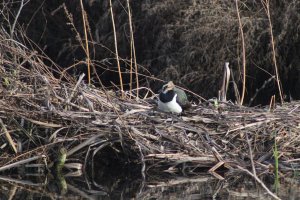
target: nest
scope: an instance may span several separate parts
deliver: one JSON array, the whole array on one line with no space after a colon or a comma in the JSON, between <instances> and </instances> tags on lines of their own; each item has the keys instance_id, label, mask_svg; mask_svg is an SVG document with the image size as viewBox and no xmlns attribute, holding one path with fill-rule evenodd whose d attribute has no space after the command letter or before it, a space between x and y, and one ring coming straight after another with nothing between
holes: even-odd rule
<instances>
[{"instance_id":1,"label":"nest","mask_svg":"<svg viewBox=\"0 0 300 200\"><path fill-rule=\"evenodd\" d=\"M28 163L47 167L56 160L58 152L65 152L62 148L66 149L67 162L75 162L83 165L82 170L88 172L91 166L97 166L94 161L98 163L97 171L103 175L113 166L134 165L143 176L147 173L160 173L165 172L173 174L196 175L204 171L209 171L219 178L224 178L216 173L220 170L238 170L252 175L262 185L255 172L276 174L276 170L286 174L299 170L299 134L300 125L299 102L295 102L276 106L261 108L245 107L226 102L221 103L216 101L193 104L191 109L186 111L180 116L162 112L156 109L155 96L149 88L142 88L147 91L145 98L135 96L135 91L126 91L123 98L118 90L108 90L103 87L98 88L85 84L83 76L73 77L46 58L38 53L30 50L19 43L1 37L6 34L0 34L0 40L5 42L0 44L0 72L1 76L0 93L0 115L1 137L0 171L14 168Z\"/></svg>"},{"instance_id":2,"label":"nest","mask_svg":"<svg viewBox=\"0 0 300 200\"><path fill-rule=\"evenodd\" d=\"M95 88L84 83L82 75L76 80L57 67L50 68L45 65L41 56L15 44L2 45L2 62L0 69L2 80L0 87L1 92L0 107L1 119L0 123L2 127L0 169L4 170L13 164L33 158L38 162L46 158L46 163L52 162L57 148L66 147L68 159L76 159L85 163L103 150L116 152L104 157L98 156L106 162L113 160L124 160L124 156L131 162L141 166L143 172L151 170L159 171L178 172L193 174L202 169L214 171L221 167L246 169L254 166L256 170L267 171L274 169L274 159L279 159L279 170L286 172L299 169L299 135L300 125L299 102L288 103L274 108L252 108L240 106L229 103L212 103L206 102L193 105L191 109L179 116L158 111L153 103L154 95L143 98L133 98L134 92L125 92L125 97L121 98L117 91L110 91L103 88ZM7 52L13 52L19 57L9 57ZM110 155L116 155L113 159Z\"/></svg>"},{"instance_id":3,"label":"nest","mask_svg":"<svg viewBox=\"0 0 300 200\"><path fill-rule=\"evenodd\" d=\"M58 152L66 152L67 162L71 161L81 164L77 166L86 172L90 165L95 166L93 161L97 160L99 171L104 174L111 166L134 165L143 176L147 173L160 173L165 172L173 174L196 175L204 171L209 171L219 178L224 178L216 173L222 169L237 170L248 173L264 186L262 182L256 177L256 172L275 174L279 171L286 174L299 170L300 164L299 154L300 106L299 102L295 102L263 108L245 107L226 102L208 101L200 103L193 103L192 108L186 111L180 116L169 113L164 113L156 109L155 97L150 88L143 88L147 94L144 98L135 96L135 91L125 91L122 98L119 90L109 90L103 87L97 88L84 82L84 76L73 77L40 54L29 50L19 43L11 40L6 40L0 35L0 39L5 42L0 44L0 72L1 76L0 93L0 119L1 133L0 142L1 146L0 171L14 168L24 164L32 163L47 167L56 161Z\"/></svg>"}]
</instances>

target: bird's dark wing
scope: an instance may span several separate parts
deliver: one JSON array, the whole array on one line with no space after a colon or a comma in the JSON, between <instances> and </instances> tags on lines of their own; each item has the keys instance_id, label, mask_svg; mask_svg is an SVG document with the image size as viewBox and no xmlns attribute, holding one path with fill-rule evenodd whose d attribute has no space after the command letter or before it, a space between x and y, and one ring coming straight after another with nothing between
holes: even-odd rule
<instances>
[{"instance_id":1,"label":"bird's dark wing","mask_svg":"<svg viewBox=\"0 0 300 200\"><path fill-rule=\"evenodd\" d=\"M174 92L178 95L177 96L176 100L178 104L184 108L189 108L191 106L190 102L189 102L186 94L183 90L176 88L174 88Z\"/></svg>"}]
</instances>

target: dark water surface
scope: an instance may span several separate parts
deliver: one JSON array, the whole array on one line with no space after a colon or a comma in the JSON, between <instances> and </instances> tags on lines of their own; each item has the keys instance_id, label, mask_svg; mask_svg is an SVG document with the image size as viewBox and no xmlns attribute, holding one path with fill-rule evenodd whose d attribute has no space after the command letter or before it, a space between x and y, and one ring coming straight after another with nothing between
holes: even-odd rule
<instances>
[{"instance_id":1,"label":"dark water surface","mask_svg":"<svg viewBox=\"0 0 300 200\"><path fill-rule=\"evenodd\" d=\"M243 199L272 199L263 189L254 182L252 178L247 177L243 174L237 174L228 176L224 176L226 180L220 180L209 174L203 174L189 177L169 175L170 174L158 175L147 175L145 181L138 173L133 176L112 176L108 174L99 173L94 175L94 178L78 174L67 174L63 177L57 178L50 176L21 175L15 176L0 176L0 200L19 199L90 199L94 200L103 199L150 199L148 200L160 199L234 199L238 200ZM299 179L286 179L281 181L277 194L283 199L300 199L300 188ZM268 187L274 192L274 187L270 178L265 178L263 181L268 183Z\"/></svg>"}]
</instances>

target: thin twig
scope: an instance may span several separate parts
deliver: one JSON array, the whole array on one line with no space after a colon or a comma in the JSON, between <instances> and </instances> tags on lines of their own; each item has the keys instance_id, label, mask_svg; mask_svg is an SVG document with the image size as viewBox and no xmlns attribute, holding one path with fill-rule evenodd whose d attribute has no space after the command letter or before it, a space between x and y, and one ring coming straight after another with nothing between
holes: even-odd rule
<instances>
[{"instance_id":1,"label":"thin twig","mask_svg":"<svg viewBox=\"0 0 300 200\"><path fill-rule=\"evenodd\" d=\"M15 27L21 12L24 6L24 0L21 0L21 4L18 11L14 21L12 27L10 31L10 38L12 38L14 33ZM26 6L26 3L25 4Z\"/></svg>"}]
</instances>

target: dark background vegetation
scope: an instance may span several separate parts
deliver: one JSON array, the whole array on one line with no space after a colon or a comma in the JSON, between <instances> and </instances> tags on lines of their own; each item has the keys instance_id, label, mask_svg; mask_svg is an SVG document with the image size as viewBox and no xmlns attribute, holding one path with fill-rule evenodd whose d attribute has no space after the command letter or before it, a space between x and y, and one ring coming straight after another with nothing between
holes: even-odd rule
<instances>
[{"instance_id":1,"label":"dark background vegetation","mask_svg":"<svg viewBox=\"0 0 300 200\"><path fill-rule=\"evenodd\" d=\"M196 0L167 0L163 1L151 0L143 1L130 1L133 18L135 42L139 72L146 76L141 76L141 84L153 88L156 92L163 83L150 78L152 75L165 81L172 80L177 84L185 87L206 98L216 97L221 84L224 63L228 61L240 90L242 85L242 43L236 9L234 1ZM79 1L69 0L45 1L37 0L30 0L22 9L18 22L18 27L38 46L32 48L44 53L61 66L65 68L77 63L69 72L78 75L82 72L86 72L86 66L79 63L86 57L79 40L84 38L82 17ZM279 1L270 1L270 7L279 73L286 100L295 99L300 99L300 40L299 36L300 26L300 1L291 0ZM239 1L241 19L245 36L246 54L247 79L246 102L250 99L263 84L275 74L271 48L269 22L261 1L245 1ZM118 84L119 79L115 62L113 32L108 0L85 0L84 4L89 22L90 32L90 45L92 62L104 84L108 86L113 82ZM129 26L126 1L122 0L118 1L112 0L118 39L119 55L122 59L121 65L123 73L129 71L128 61L130 57L130 41ZM255 100L254 104L267 104L274 93L278 97L275 79L268 82L260 92ZM8 19L2 19L1 27L9 29L8 21L13 21L20 6L19 1L4 1L1 6L9 8ZM129 82L129 73L124 74L125 82ZM232 83L230 89L231 97L234 101ZM93 75L93 81L98 82Z\"/></svg>"}]
</instances>

